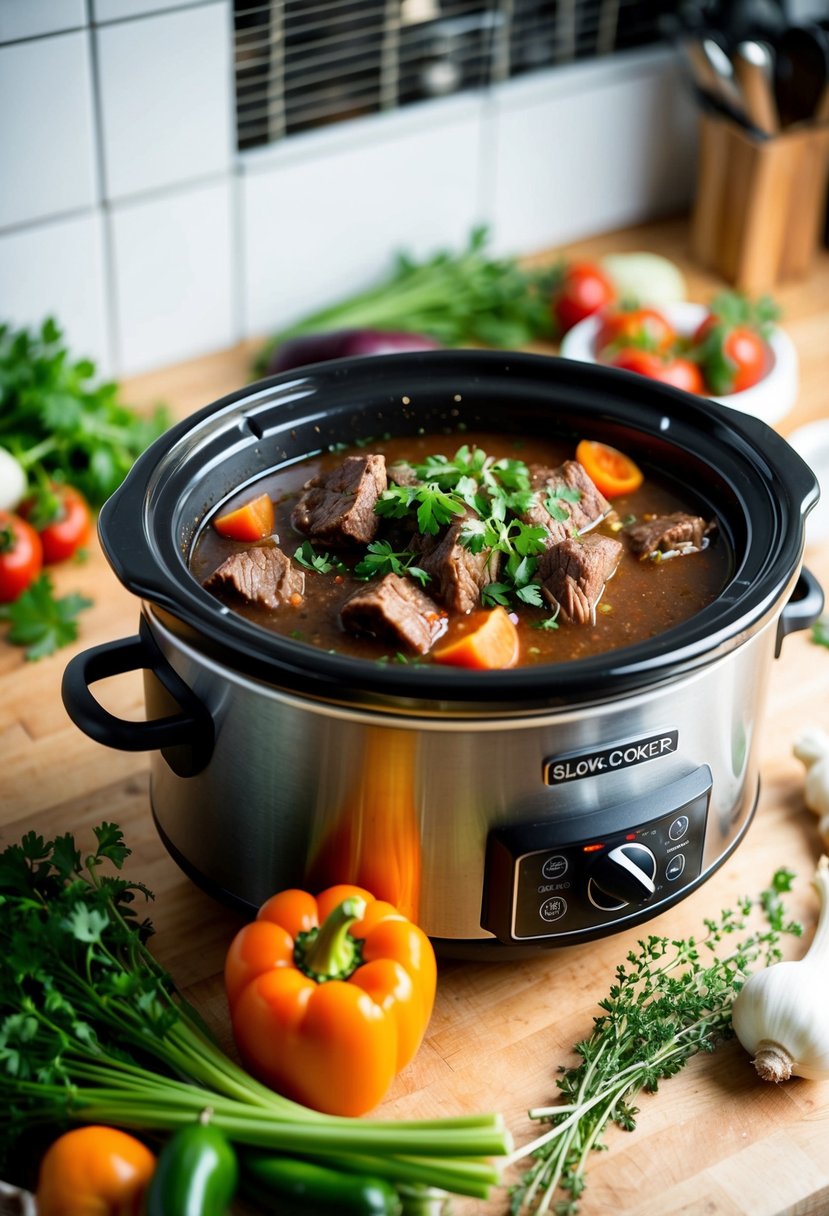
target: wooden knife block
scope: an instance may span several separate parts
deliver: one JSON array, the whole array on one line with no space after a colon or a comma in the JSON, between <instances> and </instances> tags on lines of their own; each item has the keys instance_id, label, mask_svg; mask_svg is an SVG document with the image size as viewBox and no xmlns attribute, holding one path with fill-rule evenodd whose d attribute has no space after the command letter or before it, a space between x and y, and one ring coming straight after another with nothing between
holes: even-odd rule
<instances>
[{"instance_id":1,"label":"wooden knife block","mask_svg":"<svg viewBox=\"0 0 829 1216\"><path fill-rule=\"evenodd\" d=\"M748 294L768 290L778 283L807 275L821 238L829 177L829 126L805 125L766 139L753 138L745 129L723 117L701 114L697 184L691 223L691 252L696 261Z\"/></svg>"}]
</instances>

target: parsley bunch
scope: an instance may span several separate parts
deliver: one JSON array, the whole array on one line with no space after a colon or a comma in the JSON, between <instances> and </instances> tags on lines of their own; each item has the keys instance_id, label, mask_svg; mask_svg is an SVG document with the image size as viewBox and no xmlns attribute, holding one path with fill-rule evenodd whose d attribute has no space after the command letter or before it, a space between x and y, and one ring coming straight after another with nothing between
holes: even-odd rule
<instances>
[{"instance_id":1,"label":"parsley bunch","mask_svg":"<svg viewBox=\"0 0 829 1216\"><path fill-rule=\"evenodd\" d=\"M0 854L0 1176L10 1176L18 1136L39 1124L54 1132L71 1122L107 1124L166 1133L191 1122L210 1107L213 1123L236 1142L302 1155L333 1157L394 1182L421 1182L484 1199L499 1176L495 1167L482 1158L506 1153L510 1141L497 1114L404 1123L330 1117L296 1104L258 1083L223 1053L147 947L153 926L136 911L136 899L153 897L145 886L119 874L129 851L116 824L103 823L95 829L96 847L85 858L69 833L48 842L32 831Z\"/></svg>"},{"instance_id":2,"label":"parsley bunch","mask_svg":"<svg viewBox=\"0 0 829 1216\"><path fill-rule=\"evenodd\" d=\"M780 894L790 891L793 874L781 869L758 900L742 899L736 911L725 909L718 920L706 919L704 937L677 940L651 935L621 964L589 1037L574 1046L581 1063L563 1071L557 1083L564 1101L529 1112L531 1117L551 1123L551 1128L513 1154L513 1163L532 1155L534 1162L512 1193L511 1214L554 1212L558 1216L573 1216L578 1212L589 1154L602 1146L602 1134L610 1122L632 1132L638 1110L633 1103L641 1092L656 1092L660 1081L677 1073L699 1051L711 1052L731 1035L731 1005L752 967L778 961L780 934L801 934L801 925L788 920ZM748 916L758 904L765 915L765 925L749 931ZM721 944L728 942L728 949L718 954Z\"/></svg>"},{"instance_id":3,"label":"parsley bunch","mask_svg":"<svg viewBox=\"0 0 829 1216\"><path fill-rule=\"evenodd\" d=\"M119 485L138 455L167 427L167 414L160 406L150 418L141 418L120 402L116 383L95 383L95 364L87 359L73 360L63 340L63 333L51 317L37 330L0 325L0 445L10 451L23 466L33 487L52 478L76 486L93 506L99 506Z\"/></svg>"}]
</instances>

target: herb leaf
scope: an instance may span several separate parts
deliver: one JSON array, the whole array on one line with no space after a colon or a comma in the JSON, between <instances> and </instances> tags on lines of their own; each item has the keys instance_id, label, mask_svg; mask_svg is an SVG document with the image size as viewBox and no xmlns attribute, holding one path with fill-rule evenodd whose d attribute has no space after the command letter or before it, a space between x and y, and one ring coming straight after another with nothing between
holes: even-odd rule
<instances>
[{"instance_id":1,"label":"herb leaf","mask_svg":"<svg viewBox=\"0 0 829 1216\"><path fill-rule=\"evenodd\" d=\"M55 598L52 581L48 575L42 573L14 602L0 607L0 618L12 623L6 638L13 644L26 647L25 656L27 660L34 661L51 654L57 649L74 641L78 633L77 615L92 606L92 601L76 592L59 598Z\"/></svg>"},{"instance_id":2,"label":"herb leaf","mask_svg":"<svg viewBox=\"0 0 829 1216\"><path fill-rule=\"evenodd\" d=\"M328 553L318 554L309 541L305 541L295 550L294 559L303 566L320 574L341 573L346 570L344 563L338 558Z\"/></svg>"}]
</instances>

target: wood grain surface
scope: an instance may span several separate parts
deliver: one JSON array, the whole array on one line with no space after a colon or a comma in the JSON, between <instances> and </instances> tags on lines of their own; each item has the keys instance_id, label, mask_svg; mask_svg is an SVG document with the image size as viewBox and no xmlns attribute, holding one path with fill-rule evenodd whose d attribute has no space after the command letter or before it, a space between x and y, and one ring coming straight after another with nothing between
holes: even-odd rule
<instances>
[{"instance_id":1,"label":"wood grain surface","mask_svg":"<svg viewBox=\"0 0 829 1216\"><path fill-rule=\"evenodd\" d=\"M55 569L58 592L80 590L95 601L83 616L78 644L36 664L26 664L20 650L0 641L0 847L32 828L47 835L71 829L83 842L102 818L120 823L133 850L127 871L154 889L155 952L231 1052L220 973L226 948L241 919L197 890L165 854L150 819L147 756L110 750L89 740L69 721L60 699L60 681L67 659L77 650L135 633L139 604L122 588L94 544L88 563ZM829 1210L829 1084L796 1080L776 1088L759 1083L740 1045L731 1042L712 1056L696 1057L683 1072L643 1099L634 1133L609 1129L606 1152L593 1154L581 1216L824 1216ZM518 1144L534 1134L526 1110L554 1100L556 1069L572 1061L571 1045L589 1032L617 965L643 931L633 930L592 943L554 951L532 960L489 963L441 962L437 1006L422 1048L379 1111L389 1118L431 1117L485 1109L502 1111ZM759 807L748 836L732 858L698 892L648 924L648 930L677 936L700 932L703 919L732 904L740 894L758 892L782 864L799 874L794 908L811 932L817 911L808 881L821 850L815 819L803 806L803 768L792 755L792 740L807 725L829 728L829 653L800 632L787 638L774 670L758 740L762 783ZM797 408L777 426L782 433L829 413L829 254L823 250L807 278L775 293L799 356L801 385ZM219 354L131 381L124 386L124 398L141 409L164 399L179 417L245 384L253 342ZM646 249L671 256L687 273L688 298L705 302L724 284L689 263L687 221L669 220L538 255L540 259ZM143 718L143 696L138 672L96 686L101 701L121 718ZM829 587L829 544L807 548L806 562L825 587ZM503 1192L487 1204L460 1200L452 1209L459 1215L506 1212Z\"/></svg>"}]
</instances>

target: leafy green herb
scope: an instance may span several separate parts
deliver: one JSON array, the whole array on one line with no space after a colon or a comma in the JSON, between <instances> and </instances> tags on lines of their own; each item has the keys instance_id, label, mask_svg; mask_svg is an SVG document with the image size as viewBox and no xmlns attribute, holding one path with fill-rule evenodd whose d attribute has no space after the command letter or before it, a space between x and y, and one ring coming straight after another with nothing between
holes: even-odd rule
<instances>
[{"instance_id":1,"label":"leafy green herb","mask_svg":"<svg viewBox=\"0 0 829 1216\"><path fill-rule=\"evenodd\" d=\"M142 418L120 403L115 383L95 383L95 364L88 359L72 360L58 325L51 317L37 330L0 325L0 444L12 453L24 467L32 486L52 478L75 485L94 506L100 505L119 485L138 456L169 424L166 412L159 407L151 418Z\"/></svg>"},{"instance_id":2,"label":"leafy green herb","mask_svg":"<svg viewBox=\"0 0 829 1216\"><path fill-rule=\"evenodd\" d=\"M587 1161L592 1150L601 1148L604 1129L611 1123L632 1132L638 1111L634 1103L640 1092L655 1093L660 1081L675 1074L699 1051L711 1052L731 1034L731 1005L754 964L767 965L781 958L780 933L799 934L802 926L788 918L781 895L791 888L792 873L781 869L757 900L742 899L735 910L723 910L718 920L705 919L705 934L698 940L648 936L618 969L607 997L598 1003L604 1014L595 1019L592 1034L574 1047L582 1063L563 1070L557 1083L564 1101L529 1113L532 1118L551 1123L551 1128L511 1155L513 1163L532 1155L534 1162L512 1192L512 1214L552 1211L559 1216L573 1216L585 1187ZM757 906L765 913L766 925L750 929L749 915Z\"/></svg>"},{"instance_id":3,"label":"leafy green herb","mask_svg":"<svg viewBox=\"0 0 829 1216\"><path fill-rule=\"evenodd\" d=\"M178 1128L209 1107L213 1123L234 1141L285 1152L353 1159L360 1169L396 1182L425 1182L444 1189L485 1199L499 1174L483 1157L504 1155L510 1144L499 1115L485 1115L406 1123L328 1117L283 1098L249 1076L214 1044L196 1013L146 947L153 927L136 912L136 900L153 898L147 887L119 875L129 851L118 826L105 822L95 829L96 848L84 857L70 833L49 841L31 831L0 854L0 1176L4 1176L22 1131L40 1124L57 1131L70 1122L104 1123L139 1130L166 1132Z\"/></svg>"},{"instance_id":4,"label":"leafy green herb","mask_svg":"<svg viewBox=\"0 0 829 1216\"><path fill-rule=\"evenodd\" d=\"M426 571L413 564L416 555L409 551L395 552L387 541L373 541L367 545L367 555L355 566L354 573L357 578L366 580L392 573L402 577L407 574L425 586L430 577Z\"/></svg>"},{"instance_id":5,"label":"leafy green herb","mask_svg":"<svg viewBox=\"0 0 829 1216\"><path fill-rule=\"evenodd\" d=\"M811 632L811 639L815 644L827 647L829 648L829 617L823 617L812 625Z\"/></svg>"},{"instance_id":6,"label":"leafy green herb","mask_svg":"<svg viewBox=\"0 0 829 1216\"><path fill-rule=\"evenodd\" d=\"M42 573L15 601L0 607L0 619L11 623L6 639L13 644L26 647L25 656L30 661L37 660L74 641L78 634L78 614L92 606L92 601L77 593L72 593L59 598L55 597L52 581L48 575Z\"/></svg>"},{"instance_id":7,"label":"leafy green herb","mask_svg":"<svg viewBox=\"0 0 829 1216\"><path fill-rule=\"evenodd\" d=\"M405 253L399 253L389 274L370 289L310 314L275 336L258 355L253 370L263 375L273 349L288 338L333 330L370 327L385 330L400 330L428 335L450 347L475 343L511 349L524 345L533 339L553 335L549 302L554 283L560 275L560 268L527 269L511 258L493 259L486 254L488 231L484 226L472 230L466 247L458 252L443 250L419 262Z\"/></svg>"},{"instance_id":8,"label":"leafy green herb","mask_svg":"<svg viewBox=\"0 0 829 1216\"><path fill-rule=\"evenodd\" d=\"M297 562L306 568L322 574L337 573L343 573L346 569L344 563L338 558L327 553L318 554L309 541L305 541L295 550L294 557Z\"/></svg>"}]
</instances>

